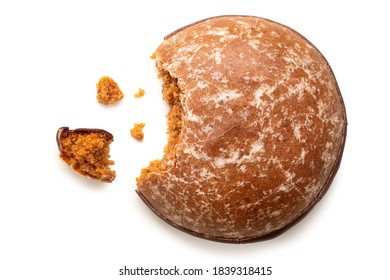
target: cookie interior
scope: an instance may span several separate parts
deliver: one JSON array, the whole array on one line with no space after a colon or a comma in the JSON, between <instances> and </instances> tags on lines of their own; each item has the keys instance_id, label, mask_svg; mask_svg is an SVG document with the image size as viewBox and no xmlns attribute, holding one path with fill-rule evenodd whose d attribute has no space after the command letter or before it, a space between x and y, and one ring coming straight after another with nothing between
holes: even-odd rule
<instances>
[{"instance_id":1,"label":"cookie interior","mask_svg":"<svg viewBox=\"0 0 390 280\"><path fill-rule=\"evenodd\" d=\"M66 128L61 128L59 133L58 140L61 153L60 154L60 158L73 168L72 169L82 175L105 182L112 182L116 176L116 172L110 169L110 165L114 164L114 161L110 160L110 147L109 147L113 140L112 135L104 131L96 130L78 129L80 130L69 130Z\"/></svg>"},{"instance_id":2,"label":"cookie interior","mask_svg":"<svg viewBox=\"0 0 390 280\"><path fill-rule=\"evenodd\" d=\"M162 171L166 170L168 164L176 161L175 158L175 151L180 140L182 128L182 106L180 98L182 91L179 86L176 78L174 77L158 63L156 65L159 75L162 80L162 90L163 98L169 106L169 111L167 115L167 130L168 138L167 143L164 149L164 154L161 160L157 159L150 162L148 167L142 169L140 176L136 179L137 185L150 173L154 172L158 173Z\"/></svg>"}]
</instances>

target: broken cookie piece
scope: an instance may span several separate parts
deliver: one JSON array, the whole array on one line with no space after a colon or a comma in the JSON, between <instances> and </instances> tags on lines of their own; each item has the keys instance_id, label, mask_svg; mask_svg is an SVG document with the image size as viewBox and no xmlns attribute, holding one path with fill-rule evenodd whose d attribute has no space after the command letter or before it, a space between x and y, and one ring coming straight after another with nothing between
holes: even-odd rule
<instances>
[{"instance_id":1,"label":"broken cookie piece","mask_svg":"<svg viewBox=\"0 0 390 280\"><path fill-rule=\"evenodd\" d=\"M114 161L109 159L110 145L114 140L112 134L102 129L92 129L82 128L71 130L67 127L62 127L58 129L56 138L59 151L60 151L60 158L70 166L71 166L74 171L84 176L104 182L112 182L116 176L116 172L110 169L109 166L114 164Z\"/></svg>"},{"instance_id":2,"label":"broken cookie piece","mask_svg":"<svg viewBox=\"0 0 390 280\"><path fill-rule=\"evenodd\" d=\"M107 105L111 105L121 100L124 96L123 92L121 90L115 81L111 78L107 76L103 76L96 85L97 91L97 101L102 104Z\"/></svg>"}]
</instances>

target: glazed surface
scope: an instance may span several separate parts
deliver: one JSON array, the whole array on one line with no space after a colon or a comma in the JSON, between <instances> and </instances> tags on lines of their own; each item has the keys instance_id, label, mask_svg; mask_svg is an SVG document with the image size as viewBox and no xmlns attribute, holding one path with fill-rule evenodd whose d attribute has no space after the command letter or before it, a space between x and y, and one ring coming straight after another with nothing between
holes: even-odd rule
<instances>
[{"instance_id":1,"label":"glazed surface","mask_svg":"<svg viewBox=\"0 0 390 280\"><path fill-rule=\"evenodd\" d=\"M182 92L179 98L182 106L181 135L174 152L164 170L148 174L138 185L138 192L156 213L173 225L206 238L241 241L259 238L285 227L300 217L320 198L331 182L338 166L344 144L346 131L346 117L343 102L334 76L327 62L319 51L301 35L287 27L261 18L251 17L230 16L209 19L184 28L167 37L156 51L156 64L175 78Z\"/></svg>"}]
</instances>

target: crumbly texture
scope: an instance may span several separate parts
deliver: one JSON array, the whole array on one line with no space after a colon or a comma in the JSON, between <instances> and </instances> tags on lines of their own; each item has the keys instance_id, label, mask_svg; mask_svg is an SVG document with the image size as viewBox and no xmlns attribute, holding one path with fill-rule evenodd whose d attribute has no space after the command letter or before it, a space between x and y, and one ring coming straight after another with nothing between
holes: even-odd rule
<instances>
[{"instance_id":1,"label":"crumbly texture","mask_svg":"<svg viewBox=\"0 0 390 280\"><path fill-rule=\"evenodd\" d=\"M97 91L97 95L96 97L98 102L105 105L111 105L123 99L124 95L123 93L115 81L111 78L107 76L102 76L104 77L101 77L96 85Z\"/></svg>"},{"instance_id":2,"label":"crumbly texture","mask_svg":"<svg viewBox=\"0 0 390 280\"><path fill-rule=\"evenodd\" d=\"M137 184L138 184L142 183L145 177L150 173L157 173L161 171L161 160L156 159L156 160L151 161L148 166L148 167L142 169L141 172L140 176L137 178L136 179Z\"/></svg>"},{"instance_id":3,"label":"crumbly texture","mask_svg":"<svg viewBox=\"0 0 390 280\"><path fill-rule=\"evenodd\" d=\"M141 88L139 88L137 93L134 94L134 97L139 98L145 95L145 90Z\"/></svg>"},{"instance_id":4,"label":"crumbly texture","mask_svg":"<svg viewBox=\"0 0 390 280\"><path fill-rule=\"evenodd\" d=\"M266 238L291 226L308 212L326 192L339 167L346 136L347 121L343 101L332 70L323 56L313 45L298 33L283 25L257 17L227 16L208 19L183 28L166 37L155 53L156 64L163 81L163 95L170 107L168 118L168 129L169 139L162 159L154 161L142 171L137 181L137 192L150 208L164 220L178 228L200 237L227 242L246 242Z\"/></svg>"},{"instance_id":5,"label":"crumbly texture","mask_svg":"<svg viewBox=\"0 0 390 280\"><path fill-rule=\"evenodd\" d=\"M145 127L145 123L135 123L133 128L130 131L131 136L139 141L142 141L144 138L143 128Z\"/></svg>"},{"instance_id":6,"label":"crumbly texture","mask_svg":"<svg viewBox=\"0 0 390 280\"><path fill-rule=\"evenodd\" d=\"M109 166L114 164L114 161L110 160L110 145L113 141L113 136L106 131L98 129L82 129L70 130L66 127L58 129L57 136L57 141L60 152L60 158L65 162L72 167L73 170L82 175L104 182L112 182L116 176L116 172L110 169Z\"/></svg>"},{"instance_id":7,"label":"crumbly texture","mask_svg":"<svg viewBox=\"0 0 390 280\"><path fill-rule=\"evenodd\" d=\"M163 83L162 88L163 99L168 103L170 109L167 115L167 128L168 140L166 145L164 148L164 157L160 160L154 160L150 163L148 167L144 168L141 172L140 176L136 179L138 183L142 181L149 173L154 172L159 172L166 169L167 165L175 161L175 150L177 147L181 133L182 122L182 106L179 97L181 91L177 84L177 79L171 77L171 75L159 65L157 65L157 69L159 73L159 78L161 78Z\"/></svg>"}]
</instances>

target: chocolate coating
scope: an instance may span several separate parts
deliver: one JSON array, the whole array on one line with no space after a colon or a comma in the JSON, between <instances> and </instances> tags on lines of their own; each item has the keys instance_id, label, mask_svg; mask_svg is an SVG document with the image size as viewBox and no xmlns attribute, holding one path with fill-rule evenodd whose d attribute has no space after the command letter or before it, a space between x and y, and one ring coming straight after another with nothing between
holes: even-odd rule
<instances>
[{"instance_id":1,"label":"chocolate coating","mask_svg":"<svg viewBox=\"0 0 390 280\"><path fill-rule=\"evenodd\" d=\"M107 139L113 141L114 139L113 135L107 131L102 129L94 128L79 128L72 130L68 129L70 128L68 127L63 126L65 127L60 127L57 131L56 135L56 139L57 145L59 152L62 152L61 138L66 134L70 132L73 132L82 134L95 133L93 132L101 133L105 134Z\"/></svg>"}]
</instances>

